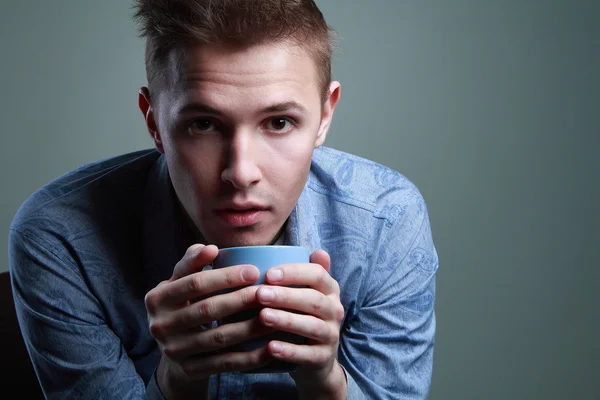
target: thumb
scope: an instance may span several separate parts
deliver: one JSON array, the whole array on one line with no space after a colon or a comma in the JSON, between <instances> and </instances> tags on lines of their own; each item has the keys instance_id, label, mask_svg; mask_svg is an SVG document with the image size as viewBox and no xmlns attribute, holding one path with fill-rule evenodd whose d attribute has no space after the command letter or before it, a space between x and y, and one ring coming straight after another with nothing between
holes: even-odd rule
<instances>
[{"instance_id":1,"label":"thumb","mask_svg":"<svg viewBox=\"0 0 600 400\"><path fill-rule=\"evenodd\" d=\"M313 263L321 265L328 273L330 270L330 266L331 262L329 254L326 251L322 250L317 250L311 254L310 258L310 262Z\"/></svg>"},{"instance_id":2,"label":"thumb","mask_svg":"<svg viewBox=\"0 0 600 400\"><path fill-rule=\"evenodd\" d=\"M187 249L185 254L181 260L176 264L170 281L174 281L181 278L200 271L205 266L212 263L218 253L218 248L213 245L194 244Z\"/></svg>"}]
</instances>

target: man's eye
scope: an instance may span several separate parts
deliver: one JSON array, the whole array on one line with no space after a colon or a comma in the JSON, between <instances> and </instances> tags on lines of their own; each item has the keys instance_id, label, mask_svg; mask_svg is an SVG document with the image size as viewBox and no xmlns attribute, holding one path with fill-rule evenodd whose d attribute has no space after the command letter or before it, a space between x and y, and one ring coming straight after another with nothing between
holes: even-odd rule
<instances>
[{"instance_id":1,"label":"man's eye","mask_svg":"<svg viewBox=\"0 0 600 400\"><path fill-rule=\"evenodd\" d=\"M275 117L271 118L267 121L266 128L270 131L280 133L285 133L292 129L293 125L292 121L287 118L283 117Z\"/></svg>"},{"instance_id":2,"label":"man's eye","mask_svg":"<svg viewBox=\"0 0 600 400\"><path fill-rule=\"evenodd\" d=\"M207 133L211 132L216 131L216 127L214 123L209 119L203 118L205 119L197 119L193 121L190 125L189 129L190 133Z\"/></svg>"}]
</instances>

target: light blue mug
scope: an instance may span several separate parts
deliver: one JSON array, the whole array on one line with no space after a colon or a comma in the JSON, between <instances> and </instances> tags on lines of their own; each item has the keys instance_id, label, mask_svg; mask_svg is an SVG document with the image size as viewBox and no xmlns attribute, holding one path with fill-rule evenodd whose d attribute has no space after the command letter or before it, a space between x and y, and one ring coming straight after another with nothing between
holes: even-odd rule
<instances>
[{"instance_id":1,"label":"light blue mug","mask_svg":"<svg viewBox=\"0 0 600 400\"><path fill-rule=\"evenodd\" d=\"M260 272L260 277L253 285L265 284L265 275L268 269L283 264L308 263L310 259L310 253L309 248L298 246L265 245L267 246L244 246L219 249L218 255L212 264L212 269L217 269L237 265L248 264L256 266ZM276 340L299 344L304 344L307 338L289 332L277 331L268 335L231 346L228 351L237 352L250 351L266 345L271 340ZM250 370L242 373L270 373L293 372L296 368L296 364L275 360L267 365L258 369ZM249 309L218 321L218 325L242 321L256 317L261 309Z\"/></svg>"}]
</instances>

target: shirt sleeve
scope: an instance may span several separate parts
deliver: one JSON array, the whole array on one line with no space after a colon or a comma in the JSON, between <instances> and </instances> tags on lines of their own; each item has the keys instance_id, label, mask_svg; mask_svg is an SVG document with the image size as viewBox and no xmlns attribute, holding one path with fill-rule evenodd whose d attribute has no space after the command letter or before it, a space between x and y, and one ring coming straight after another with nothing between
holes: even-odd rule
<instances>
[{"instance_id":1,"label":"shirt sleeve","mask_svg":"<svg viewBox=\"0 0 600 400\"><path fill-rule=\"evenodd\" d=\"M60 243L43 238L28 230L18 231L12 229L9 234L9 262L15 305L23 337L46 399L143 399L146 391L145 383L137 372L133 363L122 346L120 340L111 329L104 317L101 305L88 288L74 260ZM163 399L153 395L159 387L147 394L152 398Z\"/></svg>"},{"instance_id":2,"label":"shirt sleeve","mask_svg":"<svg viewBox=\"0 0 600 400\"><path fill-rule=\"evenodd\" d=\"M366 294L356 313L343 326L340 342L339 359L348 374L348 399L375 399L420 400L427 399L432 375L434 342L436 325L434 308L435 292L435 276L438 266L437 254L433 243L427 209L419 192L409 206L398 206L403 210L400 217L394 221L384 220L379 228L379 238L374 247L365 285Z\"/></svg>"}]
</instances>

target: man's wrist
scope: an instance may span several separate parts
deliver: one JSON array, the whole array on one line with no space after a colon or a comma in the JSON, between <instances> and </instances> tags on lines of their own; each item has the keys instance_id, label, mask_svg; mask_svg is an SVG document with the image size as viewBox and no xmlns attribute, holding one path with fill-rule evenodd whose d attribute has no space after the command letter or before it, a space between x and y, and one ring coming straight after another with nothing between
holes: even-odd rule
<instances>
[{"instance_id":1,"label":"man's wrist","mask_svg":"<svg viewBox=\"0 0 600 400\"><path fill-rule=\"evenodd\" d=\"M169 363L164 356L162 356L156 371L157 385L163 396L168 400L176 399L179 400L191 399L196 400L200 399L201 400L208 398L209 378L193 380L185 379L182 377L177 377L175 373L171 370Z\"/></svg>"},{"instance_id":2,"label":"man's wrist","mask_svg":"<svg viewBox=\"0 0 600 400\"><path fill-rule=\"evenodd\" d=\"M340 364L335 360L330 371L319 385L319 380L316 380L305 375L302 378L297 375L293 376L299 393L299 398L302 400L319 400L346 399L348 387L346 373Z\"/></svg>"}]
</instances>

